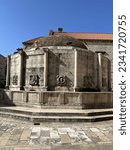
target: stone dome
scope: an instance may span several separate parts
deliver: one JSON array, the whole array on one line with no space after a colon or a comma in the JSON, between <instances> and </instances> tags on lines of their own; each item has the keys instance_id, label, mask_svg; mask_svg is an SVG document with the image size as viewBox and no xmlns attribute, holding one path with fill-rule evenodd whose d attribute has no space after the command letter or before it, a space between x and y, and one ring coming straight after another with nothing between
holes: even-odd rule
<instances>
[{"instance_id":1,"label":"stone dome","mask_svg":"<svg viewBox=\"0 0 130 150\"><path fill-rule=\"evenodd\" d=\"M72 46L81 48L85 48L86 50L86 47L83 42L80 42L82 41L76 39L69 36L57 35L49 35L51 36L43 37L42 37L35 39L24 42L24 44L28 44L32 46L32 47L39 46L37 47L44 46Z\"/></svg>"}]
</instances>

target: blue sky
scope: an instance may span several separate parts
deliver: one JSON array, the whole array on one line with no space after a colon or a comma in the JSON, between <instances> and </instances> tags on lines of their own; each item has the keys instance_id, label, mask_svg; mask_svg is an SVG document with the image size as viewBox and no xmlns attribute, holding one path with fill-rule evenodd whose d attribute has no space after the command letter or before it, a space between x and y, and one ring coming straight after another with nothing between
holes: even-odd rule
<instances>
[{"instance_id":1,"label":"blue sky","mask_svg":"<svg viewBox=\"0 0 130 150\"><path fill-rule=\"evenodd\" d=\"M50 29L57 31L57 27L63 27L64 32L95 32L112 33L112 21L113 15L112 0L0 0L0 54L6 56L12 54L17 48L21 48L24 41L41 36L47 36Z\"/></svg>"}]
</instances>

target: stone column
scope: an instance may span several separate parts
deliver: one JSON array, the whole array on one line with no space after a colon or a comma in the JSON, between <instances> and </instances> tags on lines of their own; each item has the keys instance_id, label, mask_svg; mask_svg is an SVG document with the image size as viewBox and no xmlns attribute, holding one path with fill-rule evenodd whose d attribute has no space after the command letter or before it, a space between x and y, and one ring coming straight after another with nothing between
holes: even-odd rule
<instances>
[{"instance_id":1,"label":"stone column","mask_svg":"<svg viewBox=\"0 0 130 150\"><path fill-rule=\"evenodd\" d=\"M94 67L94 73L93 71L94 83L95 87L97 87L98 79L98 75L97 77L98 71L98 64L97 55L95 53L94 58L94 65L93 63Z\"/></svg>"},{"instance_id":2,"label":"stone column","mask_svg":"<svg viewBox=\"0 0 130 150\"><path fill-rule=\"evenodd\" d=\"M10 56L8 56L7 59L7 67L6 80L6 88L9 89L10 81Z\"/></svg>"},{"instance_id":3,"label":"stone column","mask_svg":"<svg viewBox=\"0 0 130 150\"><path fill-rule=\"evenodd\" d=\"M23 89L23 50L22 50L19 52L20 56L20 65L19 63L20 68L19 81L19 85L20 89Z\"/></svg>"},{"instance_id":4,"label":"stone column","mask_svg":"<svg viewBox=\"0 0 130 150\"><path fill-rule=\"evenodd\" d=\"M44 52L44 87L47 88L48 84L47 86L48 76L48 52L47 48Z\"/></svg>"},{"instance_id":5,"label":"stone column","mask_svg":"<svg viewBox=\"0 0 130 150\"><path fill-rule=\"evenodd\" d=\"M77 74L78 74L77 70L78 66L77 67L78 63L77 65L78 55L78 53L76 49L75 48L74 55L74 91L76 91L77 87Z\"/></svg>"},{"instance_id":6,"label":"stone column","mask_svg":"<svg viewBox=\"0 0 130 150\"><path fill-rule=\"evenodd\" d=\"M111 91L111 62L112 61L108 60L108 90Z\"/></svg>"},{"instance_id":7,"label":"stone column","mask_svg":"<svg viewBox=\"0 0 130 150\"><path fill-rule=\"evenodd\" d=\"M102 53L98 53L98 86L99 90L102 90Z\"/></svg>"}]
</instances>

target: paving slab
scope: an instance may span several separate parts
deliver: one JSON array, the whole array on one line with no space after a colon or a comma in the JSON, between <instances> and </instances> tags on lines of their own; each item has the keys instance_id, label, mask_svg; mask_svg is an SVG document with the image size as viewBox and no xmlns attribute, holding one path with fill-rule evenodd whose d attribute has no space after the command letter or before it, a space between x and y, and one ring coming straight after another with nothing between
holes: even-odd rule
<instances>
[{"instance_id":1,"label":"paving slab","mask_svg":"<svg viewBox=\"0 0 130 150\"><path fill-rule=\"evenodd\" d=\"M0 138L0 146L5 146L9 139L11 135L8 133L3 133Z\"/></svg>"},{"instance_id":2,"label":"paving slab","mask_svg":"<svg viewBox=\"0 0 130 150\"><path fill-rule=\"evenodd\" d=\"M90 130L92 130L101 140L102 141L104 142L105 140L106 142L110 141L108 137L107 139L107 136L101 132L98 128L90 128Z\"/></svg>"},{"instance_id":3,"label":"paving slab","mask_svg":"<svg viewBox=\"0 0 130 150\"><path fill-rule=\"evenodd\" d=\"M61 142L63 144L70 144L71 142L71 140L68 134L60 134Z\"/></svg>"},{"instance_id":4,"label":"paving slab","mask_svg":"<svg viewBox=\"0 0 130 150\"><path fill-rule=\"evenodd\" d=\"M47 150L88 150L111 150L113 144L112 137L113 130L112 126L112 121L106 121L94 123L82 123L78 122L68 123L54 123L56 122L50 123L47 122L43 123L38 124L40 125L35 125L32 123L24 121L17 120L10 118L1 118L0 116L0 146L0 150L11 150L9 149L16 150Z\"/></svg>"},{"instance_id":5,"label":"paving slab","mask_svg":"<svg viewBox=\"0 0 130 150\"><path fill-rule=\"evenodd\" d=\"M52 129L51 131L50 129L50 142L52 145L57 144L59 144L61 140L58 132L56 129Z\"/></svg>"},{"instance_id":6,"label":"paving slab","mask_svg":"<svg viewBox=\"0 0 130 150\"><path fill-rule=\"evenodd\" d=\"M86 135L95 143L99 142L100 140L100 138L93 132L88 128L86 129L88 130L85 130Z\"/></svg>"},{"instance_id":7,"label":"paving slab","mask_svg":"<svg viewBox=\"0 0 130 150\"><path fill-rule=\"evenodd\" d=\"M31 129L29 128L25 128L22 133L20 139L20 141L24 141L29 140L31 133Z\"/></svg>"}]
</instances>

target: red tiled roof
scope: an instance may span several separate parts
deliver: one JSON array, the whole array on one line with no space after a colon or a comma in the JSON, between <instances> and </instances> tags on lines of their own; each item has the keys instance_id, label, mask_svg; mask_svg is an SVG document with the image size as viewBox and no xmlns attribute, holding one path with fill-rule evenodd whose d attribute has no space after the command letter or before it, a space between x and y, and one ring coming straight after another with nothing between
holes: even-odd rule
<instances>
[{"instance_id":1,"label":"red tiled roof","mask_svg":"<svg viewBox=\"0 0 130 150\"><path fill-rule=\"evenodd\" d=\"M84 40L111 40L109 41L113 40L113 34L109 33L87 33L73 32L54 32L54 35L65 35L70 36L77 39Z\"/></svg>"},{"instance_id":2,"label":"red tiled roof","mask_svg":"<svg viewBox=\"0 0 130 150\"><path fill-rule=\"evenodd\" d=\"M53 35L59 35L68 36L81 40L99 40L108 41L112 41L113 39L113 34L111 33L88 33L74 32L54 32ZM39 37L37 38L33 38L35 39L28 40L22 43L24 44L28 44L32 43L41 38L43 37Z\"/></svg>"}]
</instances>

